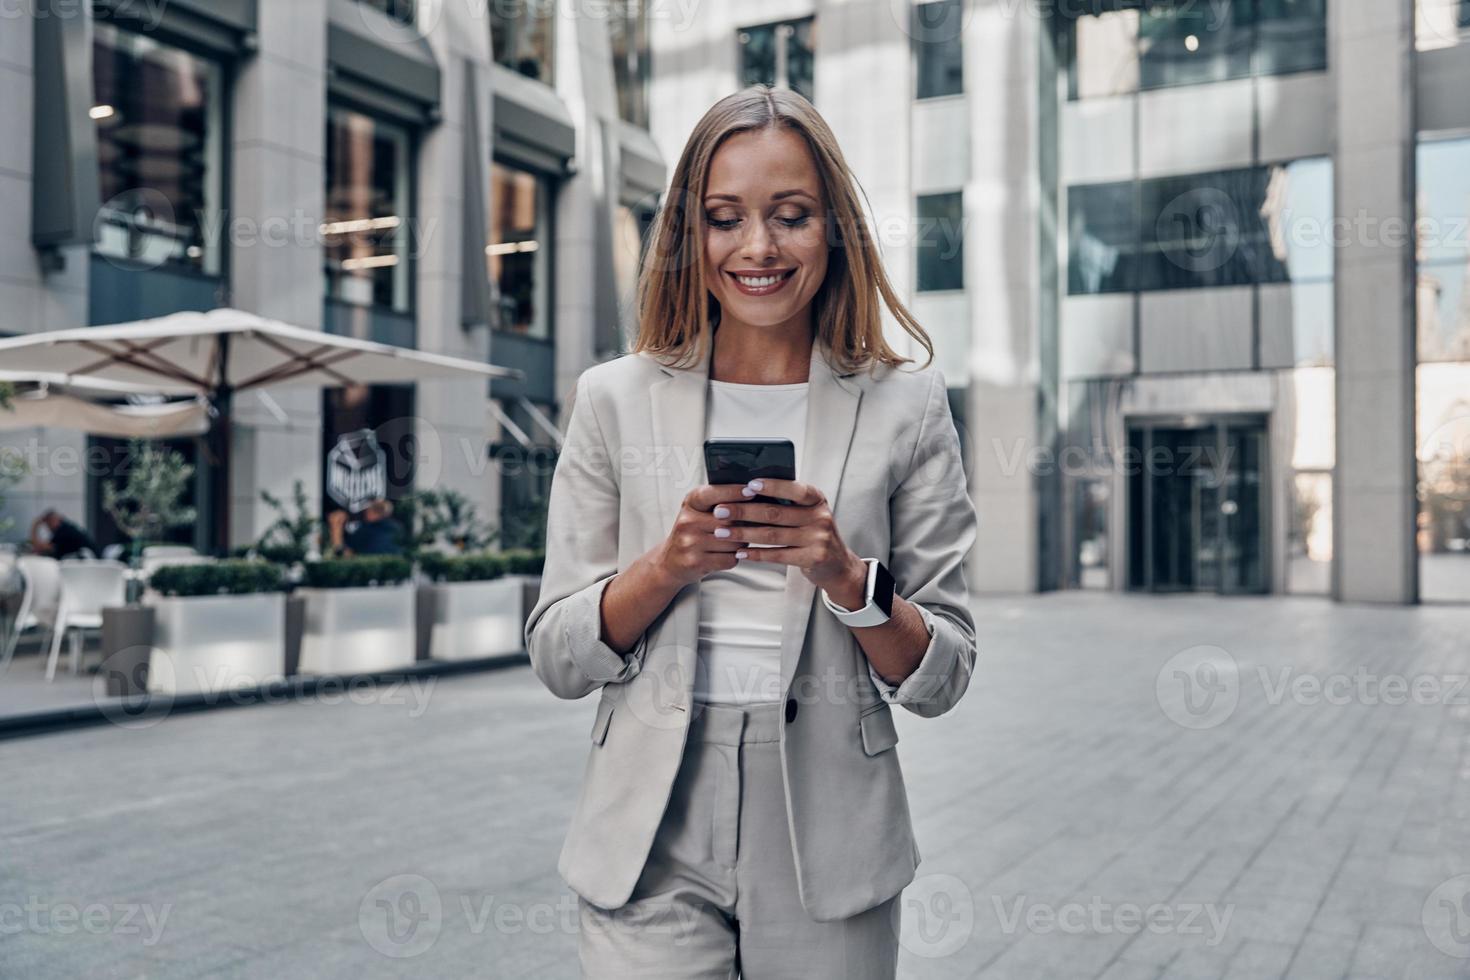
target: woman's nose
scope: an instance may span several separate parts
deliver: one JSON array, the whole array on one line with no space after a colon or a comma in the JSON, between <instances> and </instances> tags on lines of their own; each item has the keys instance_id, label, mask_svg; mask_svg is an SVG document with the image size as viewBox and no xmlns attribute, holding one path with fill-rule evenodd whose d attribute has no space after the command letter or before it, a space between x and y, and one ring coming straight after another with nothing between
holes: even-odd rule
<instances>
[{"instance_id":1,"label":"woman's nose","mask_svg":"<svg viewBox=\"0 0 1470 980\"><path fill-rule=\"evenodd\" d=\"M742 244L742 256L748 259L758 261L775 254L774 242L764 221L753 221L748 223L749 230Z\"/></svg>"}]
</instances>

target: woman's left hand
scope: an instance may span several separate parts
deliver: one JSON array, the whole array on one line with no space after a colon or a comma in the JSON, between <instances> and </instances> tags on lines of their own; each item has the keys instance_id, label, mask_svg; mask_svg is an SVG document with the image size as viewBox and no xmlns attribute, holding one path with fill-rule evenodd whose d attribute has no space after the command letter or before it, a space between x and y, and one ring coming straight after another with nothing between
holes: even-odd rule
<instances>
[{"instance_id":1,"label":"woman's left hand","mask_svg":"<svg viewBox=\"0 0 1470 980\"><path fill-rule=\"evenodd\" d=\"M754 526L731 527L731 536L753 544L774 545L779 547L749 548L743 561L771 562L794 565L817 587L824 589L838 602L845 593L854 590L861 592L866 579L867 566L843 542L824 494L814 486L796 481L763 477L748 484L746 492L790 500L791 504L755 502L721 504L714 511L715 517L731 522L739 520L757 522Z\"/></svg>"}]
</instances>

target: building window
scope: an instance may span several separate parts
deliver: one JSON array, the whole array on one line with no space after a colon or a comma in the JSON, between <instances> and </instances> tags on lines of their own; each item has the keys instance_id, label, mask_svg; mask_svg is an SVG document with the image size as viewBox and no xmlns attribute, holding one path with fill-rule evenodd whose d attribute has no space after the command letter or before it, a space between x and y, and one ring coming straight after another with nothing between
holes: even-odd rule
<instances>
[{"instance_id":1,"label":"building window","mask_svg":"<svg viewBox=\"0 0 1470 980\"><path fill-rule=\"evenodd\" d=\"M917 86L916 99L926 99L961 94L963 90L963 59L962 36L964 13L962 0L939 0L935 2L918 4L912 8L911 36L914 40Z\"/></svg>"},{"instance_id":2,"label":"building window","mask_svg":"<svg viewBox=\"0 0 1470 980\"><path fill-rule=\"evenodd\" d=\"M1470 38L1470 0L1416 0L1416 48L1421 51L1455 46Z\"/></svg>"},{"instance_id":3,"label":"building window","mask_svg":"<svg viewBox=\"0 0 1470 980\"><path fill-rule=\"evenodd\" d=\"M917 200L917 288L920 292L963 289L963 233L964 229L962 192L920 195Z\"/></svg>"},{"instance_id":4,"label":"building window","mask_svg":"<svg viewBox=\"0 0 1470 980\"><path fill-rule=\"evenodd\" d=\"M1418 337L1418 359L1425 362L1470 361L1470 292L1466 289L1470 259L1464 229L1470 226L1470 138L1424 142L1418 149L1419 212L1416 226Z\"/></svg>"},{"instance_id":5,"label":"building window","mask_svg":"<svg viewBox=\"0 0 1470 980\"><path fill-rule=\"evenodd\" d=\"M1331 281L1333 265L1331 248L1332 166L1326 158L1312 158L1275 165L1119 183L1071 186L1068 190L1068 292L1072 295L1224 286L1257 283Z\"/></svg>"},{"instance_id":6,"label":"building window","mask_svg":"<svg viewBox=\"0 0 1470 980\"><path fill-rule=\"evenodd\" d=\"M353 110L330 105L327 116L325 212L322 226L327 297L340 301L404 311L410 307L410 246L412 235L410 164L410 138L408 130Z\"/></svg>"},{"instance_id":7,"label":"building window","mask_svg":"<svg viewBox=\"0 0 1470 980\"><path fill-rule=\"evenodd\" d=\"M149 266L176 265L217 276L221 269L220 242L208 239L206 229L217 229L222 197L222 104L223 70L219 64L109 23L95 24L93 48L94 101L90 113L96 124L101 206L97 224L97 253Z\"/></svg>"},{"instance_id":8,"label":"building window","mask_svg":"<svg viewBox=\"0 0 1470 980\"><path fill-rule=\"evenodd\" d=\"M620 116L624 121L644 129L649 129L649 97L648 88L651 66L647 13L649 0L614 0L609 10L609 29L611 37L614 73Z\"/></svg>"},{"instance_id":9,"label":"building window","mask_svg":"<svg viewBox=\"0 0 1470 980\"><path fill-rule=\"evenodd\" d=\"M550 267L549 186L546 179L532 172L496 161L492 167L487 253L490 279L497 298L496 328L538 339L550 339Z\"/></svg>"},{"instance_id":10,"label":"building window","mask_svg":"<svg viewBox=\"0 0 1470 980\"><path fill-rule=\"evenodd\" d=\"M416 0L357 0L367 6L379 10L391 18L407 25L413 25L415 21Z\"/></svg>"},{"instance_id":11,"label":"building window","mask_svg":"<svg viewBox=\"0 0 1470 980\"><path fill-rule=\"evenodd\" d=\"M494 2L489 4L493 57L496 62L525 76L550 85L554 83L555 0L518 0L514 3Z\"/></svg>"},{"instance_id":12,"label":"building window","mask_svg":"<svg viewBox=\"0 0 1470 980\"><path fill-rule=\"evenodd\" d=\"M1326 0L1227 0L1205 4L1196 0L1146 0L1127 9L1085 13L1067 18L1065 35L1068 51L1070 97L1074 99L1123 94L1150 89L1325 68L1327 64L1326 35ZM1419 0L1425 4L1443 0Z\"/></svg>"},{"instance_id":13,"label":"building window","mask_svg":"<svg viewBox=\"0 0 1470 980\"><path fill-rule=\"evenodd\" d=\"M741 85L765 84L778 88L789 88L814 103L814 17L805 19L743 28L737 32Z\"/></svg>"}]
</instances>

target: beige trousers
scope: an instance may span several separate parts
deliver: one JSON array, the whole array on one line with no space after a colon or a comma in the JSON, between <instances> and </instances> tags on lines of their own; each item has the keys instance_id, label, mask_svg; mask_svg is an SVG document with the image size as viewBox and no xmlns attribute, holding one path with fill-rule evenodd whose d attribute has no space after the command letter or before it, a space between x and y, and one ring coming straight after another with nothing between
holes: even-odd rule
<instances>
[{"instance_id":1,"label":"beige trousers","mask_svg":"<svg viewBox=\"0 0 1470 980\"><path fill-rule=\"evenodd\" d=\"M743 705L695 704L689 737L673 791L646 865L626 906L604 910L579 897L579 951L585 980L894 980L898 948L898 895L846 920L814 922L800 902L788 828L779 746L783 704L773 702Z\"/></svg>"}]
</instances>

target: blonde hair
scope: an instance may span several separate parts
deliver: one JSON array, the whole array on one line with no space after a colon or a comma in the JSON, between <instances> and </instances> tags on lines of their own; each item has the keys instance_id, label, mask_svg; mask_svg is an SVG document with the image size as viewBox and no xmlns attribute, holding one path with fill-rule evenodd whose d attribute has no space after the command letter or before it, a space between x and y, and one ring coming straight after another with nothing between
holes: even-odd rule
<instances>
[{"instance_id":1,"label":"blonde hair","mask_svg":"<svg viewBox=\"0 0 1470 980\"><path fill-rule=\"evenodd\" d=\"M897 353L884 339L879 297L902 327L927 350L930 364L934 355L933 342L897 296L885 272L858 202L859 184L848 167L830 127L808 100L793 91L756 84L717 101L694 127L673 173L667 198L658 211L637 287L637 334L631 351L674 357L677 364L686 367L719 324L719 303L710 293L704 276L704 197L712 158L725 140L735 134L779 127L798 133L810 148L826 199L829 254L827 274L812 301L816 338L828 345L836 366L846 372L883 363L896 366L914 360Z\"/></svg>"}]
</instances>

